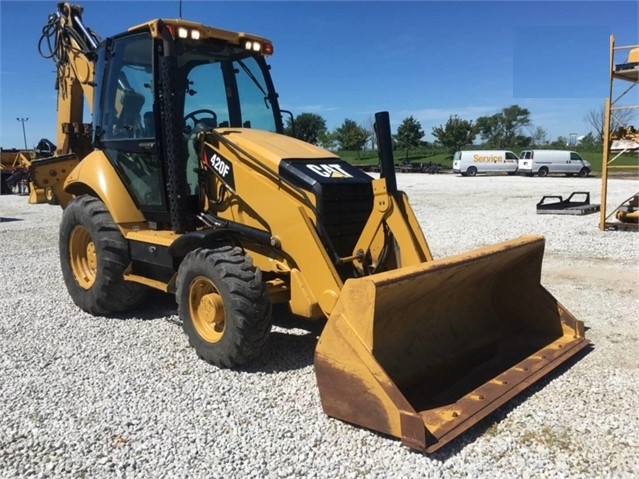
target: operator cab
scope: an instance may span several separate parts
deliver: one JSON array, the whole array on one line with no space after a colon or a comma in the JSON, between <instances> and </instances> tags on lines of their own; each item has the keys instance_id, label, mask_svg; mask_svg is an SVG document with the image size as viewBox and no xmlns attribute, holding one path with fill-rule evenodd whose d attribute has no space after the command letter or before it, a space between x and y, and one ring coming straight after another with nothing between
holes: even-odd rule
<instances>
[{"instance_id":1,"label":"operator cab","mask_svg":"<svg viewBox=\"0 0 639 479\"><path fill-rule=\"evenodd\" d=\"M187 197L187 209L196 211L199 191L197 133L216 128L252 128L281 133L283 128L281 114L265 57L272 52L272 45L266 40L177 20L157 20L132 29L127 33L105 40L96 50L97 58L94 121L94 145L103 150L119 174L135 202L149 222L169 223L170 193L165 186L172 181L171 162L176 162L185 175L184 191Z\"/></svg>"}]
</instances>

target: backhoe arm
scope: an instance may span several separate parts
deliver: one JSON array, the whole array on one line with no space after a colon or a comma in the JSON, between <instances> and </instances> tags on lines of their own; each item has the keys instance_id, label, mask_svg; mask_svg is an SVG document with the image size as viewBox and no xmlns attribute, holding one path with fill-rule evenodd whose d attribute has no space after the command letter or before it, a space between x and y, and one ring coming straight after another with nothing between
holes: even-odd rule
<instances>
[{"instance_id":1,"label":"backhoe arm","mask_svg":"<svg viewBox=\"0 0 639 479\"><path fill-rule=\"evenodd\" d=\"M100 40L93 32L84 26L81 16L83 11L82 7L68 3L58 3L57 11L49 15L48 21L43 30L38 46L40 54L44 57L53 59L56 65L56 78L55 87L58 93L57 109L58 113L57 142L58 148L56 152L59 156L74 152L81 158L91 151L91 123L83 123L84 100L86 96L89 108L93 111L94 67L94 52Z\"/></svg>"}]
</instances>

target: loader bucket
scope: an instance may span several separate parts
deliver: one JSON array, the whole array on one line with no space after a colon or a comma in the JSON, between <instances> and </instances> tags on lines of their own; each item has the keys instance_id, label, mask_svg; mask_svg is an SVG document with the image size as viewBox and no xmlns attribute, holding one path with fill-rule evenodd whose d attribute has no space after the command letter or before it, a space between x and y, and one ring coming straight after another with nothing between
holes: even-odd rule
<instances>
[{"instance_id":1,"label":"loader bucket","mask_svg":"<svg viewBox=\"0 0 639 479\"><path fill-rule=\"evenodd\" d=\"M584 325L563 307L540 283L544 238L540 236L527 236L448 258L347 281L320 337L315 354L315 368L322 405L326 415L400 438L406 446L428 452L437 450L588 345L584 335Z\"/></svg>"}]
</instances>

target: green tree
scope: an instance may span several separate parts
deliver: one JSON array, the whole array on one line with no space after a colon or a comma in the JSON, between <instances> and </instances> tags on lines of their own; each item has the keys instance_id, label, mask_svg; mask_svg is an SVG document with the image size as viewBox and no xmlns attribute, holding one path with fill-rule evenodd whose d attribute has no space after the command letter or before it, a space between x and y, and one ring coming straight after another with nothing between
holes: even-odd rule
<instances>
[{"instance_id":1,"label":"green tree","mask_svg":"<svg viewBox=\"0 0 639 479\"><path fill-rule=\"evenodd\" d=\"M414 119L412 115L409 117L404 119L397 129L397 134L395 135L396 145L399 148L406 148L406 159L408 159L409 149L418 147L421 139L424 135L420 122Z\"/></svg>"},{"instance_id":2,"label":"green tree","mask_svg":"<svg viewBox=\"0 0 639 479\"><path fill-rule=\"evenodd\" d=\"M337 146L338 142L334 134L336 133L325 130L318 134L318 145L326 149L331 150L335 150Z\"/></svg>"},{"instance_id":3,"label":"green tree","mask_svg":"<svg viewBox=\"0 0 639 479\"><path fill-rule=\"evenodd\" d=\"M563 149L564 147L565 149L568 144L568 140L567 138L563 136L559 136L559 137L549 145L553 148Z\"/></svg>"},{"instance_id":4,"label":"green tree","mask_svg":"<svg viewBox=\"0 0 639 479\"><path fill-rule=\"evenodd\" d=\"M432 127L432 134L442 146L452 153L459 150L466 145L472 144L476 136L476 129L472 121L464 120L455 115L451 115L445 125L441 125L438 127Z\"/></svg>"},{"instance_id":5,"label":"green tree","mask_svg":"<svg viewBox=\"0 0 639 479\"><path fill-rule=\"evenodd\" d=\"M479 133L484 140L487 146L499 148L518 146L517 141L520 141L527 136L520 134L520 129L531 125L529 110L516 105L511 105L495 115L480 117L475 122ZM529 139L525 142L530 143Z\"/></svg>"},{"instance_id":6,"label":"green tree","mask_svg":"<svg viewBox=\"0 0 639 479\"><path fill-rule=\"evenodd\" d=\"M367 130L359 125L354 121L350 119L345 119L341 126L336 129L334 133L335 138L339 143L342 150L352 150L357 151L359 159L360 155L360 152L368 140L369 134Z\"/></svg>"},{"instance_id":7,"label":"green tree","mask_svg":"<svg viewBox=\"0 0 639 479\"><path fill-rule=\"evenodd\" d=\"M590 132L584 136L580 141L580 146L587 149L596 149L601 147L601 143L595 135L591 132Z\"/></svg>"},{"instance_id":8,"label":"green tree","mask_svg":"<svg viewBox=\"0 0 639 479\"><path fill-rule=\"evenodd\" d=\"M295 117L294 124L294 130L290 118L287 119L287 123L285 129L285 134L292 136L306 142L317 145L320 137L323 132L326 132L326 121L320 115L313 113L301 113Z\"/></svg>"},{"instance_id":9,"label":"green tree","mask_svg":"<svg viewBox=\"0 0 639 479\"><path fill-rule=\"evenodd\" d=\"M531 141L532 145L537 146L542 146L548 143L548 133L542 126L537 126L532 133Z\"/></svg>"}]
</instances>

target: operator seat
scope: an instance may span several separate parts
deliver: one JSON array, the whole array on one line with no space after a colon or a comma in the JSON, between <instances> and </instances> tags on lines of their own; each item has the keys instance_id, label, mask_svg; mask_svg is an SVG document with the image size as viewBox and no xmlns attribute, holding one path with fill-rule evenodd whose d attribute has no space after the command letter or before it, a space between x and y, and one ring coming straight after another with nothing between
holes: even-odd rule
<instances>
[{"instance_id":1,"label":"operator seat","mask_svg":"<svg viewBox=\"0 0 639 479\"><path fill-rule=\"evenodd\" d=\"M142 126L141 122L140 113L145 100L143 95L132 90L125 90L122 95L121 100L122 108L116 123L116 129L122 136L132 138L139 137L142 130Z\"/></svg>"}]
</instances>

